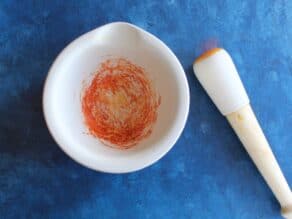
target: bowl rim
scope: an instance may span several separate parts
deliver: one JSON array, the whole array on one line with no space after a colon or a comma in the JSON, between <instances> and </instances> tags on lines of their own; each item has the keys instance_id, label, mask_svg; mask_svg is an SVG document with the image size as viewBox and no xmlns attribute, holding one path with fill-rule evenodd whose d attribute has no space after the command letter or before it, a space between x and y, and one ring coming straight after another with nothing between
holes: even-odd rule
<instances>
[{"instance_id":1,"label":"bowl rim","mask_svg":"<svg viewBox=\"0 0 292 219\"><path fill-rule=\"evenodd\" d=\"M49 132L61 150L66 154L73 160L81 165L86 167L92 170L100 172L117 174L134 172L145 168L155 163L168 153L173 147L176 143L180 137L186 125L189 113L190 103L190 91L188 81L184 70L180 62L176 56L170 48L161 40L155 36L151 33L137 26L127 22L120 21L116 22L113 22L102 25L83 34L79 36L73 40L62 49L54 60L50 67L44 82L42 98L42 108L45 122L48 128ZM46 99L49 94L50 87L48 85L52 74L54 73L54 68L59 61L63 59L64 54L66 54L68 49L79 39L91 32L94 32L101 28L113 25L124 25L129 26L133 28L146 34L152 38L156 40L167 50L169 55L173 57L177 65L183 73L182 77L186 98L186 109L184 110L183 121L181 122L181 126L177 131L176 137L174 138L173 142L169 145L152 159L142 165L135 168L129 168L122 170L114 170L102 168L92 165L74 155L70 151L67 146L64 146L64 142L61 142L57 132L53 130L52 123L48 118L49 114L46 109Z\"/></svg>"}]
</instances>

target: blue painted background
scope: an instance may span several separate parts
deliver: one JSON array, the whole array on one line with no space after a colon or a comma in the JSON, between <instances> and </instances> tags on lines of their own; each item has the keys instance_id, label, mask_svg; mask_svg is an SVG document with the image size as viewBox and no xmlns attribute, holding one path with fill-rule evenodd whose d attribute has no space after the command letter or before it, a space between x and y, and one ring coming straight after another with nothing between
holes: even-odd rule
<instances>
[{"instance_id":1,"label":"blue painted background","mask_svg":"<svg viewBox=\"0 0 292 219\"><path fill-rule=\"evenodd\" d=\"M287 0L245 1L173 1L92 1L88 0L62 1L22 1L0 0L0 218L135 218L254 219L265 219L280 218L278 204L224 118L220 115L195 78L191 67L193 60L207 47L217 44L227 49L232 55L251 99L254 109L275 153L289 183L292 186L292 51L292 1ZM154 34L164 41L176 53L184 68L191 88L191 106L188 122L180 139L172 150L164 158L154 165L136 173L117 175L98 173L80 166L63 153L54 142L47 129L43 119L41 102L43 84L50 65L61 50L71 41L78 36L101 25L113 21L127 21L135 24Z\"/></svg>"}]
</instances>

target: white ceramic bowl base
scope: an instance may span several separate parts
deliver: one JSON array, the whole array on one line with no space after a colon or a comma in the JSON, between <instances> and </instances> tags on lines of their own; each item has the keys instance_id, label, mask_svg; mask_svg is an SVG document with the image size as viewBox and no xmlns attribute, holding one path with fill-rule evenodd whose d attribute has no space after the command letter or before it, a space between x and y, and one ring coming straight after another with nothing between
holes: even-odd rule
<instances>
[{"instance_id":1,"label":"white ceramic bowl base","mask_svg":"<svg viewBox=\"0 0 292 219\"><path fill-rule=\"evenodd\" d=\"M179 137L185 125L189 109L189 89L183 68L176 57L166 45L149 33L131 24L120 22L105 25L83 35L71 43L62 51L53 64L50 70L45 84L43 100L43 105L45 117L49 130L60 147L72 158L81 164L95 170L106 172L117 173L129 172L141 169L155 162L170 150ZM104 145L96 138L88 134L87 128L84 123L81 107L81 93L84 86L84 81L88 83L100 63L109 58L124 58L139 66L143 67L148 74L149 78L153 81L158 93L161 97L161 104L158 110L158 117L151 135L132 148L125 150L115 149Z\"/></svg>"}]
</instances>

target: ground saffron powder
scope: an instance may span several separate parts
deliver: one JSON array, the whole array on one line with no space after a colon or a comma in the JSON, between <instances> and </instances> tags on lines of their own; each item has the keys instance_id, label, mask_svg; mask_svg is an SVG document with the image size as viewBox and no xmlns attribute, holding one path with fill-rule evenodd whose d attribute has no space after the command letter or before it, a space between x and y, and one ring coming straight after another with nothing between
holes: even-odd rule
<instances>
[{"instance_id":1,"label":"ground saffron powder","mask_svg":"<svg viewBox=\"0 0 292 219\"><path fill-rule=\"evenodd\" d=\"M94 76L90 84L84 90L82 94L82 111L84 116L84 120L90 134L100 139L106 145L121 149L126 149L135 145L150 134L157 117L157 110L160 104L160 98L157 94L150 80L148 79L144 69L123 58L109 59L101 63Z\"/></svg>"}]
</instances>

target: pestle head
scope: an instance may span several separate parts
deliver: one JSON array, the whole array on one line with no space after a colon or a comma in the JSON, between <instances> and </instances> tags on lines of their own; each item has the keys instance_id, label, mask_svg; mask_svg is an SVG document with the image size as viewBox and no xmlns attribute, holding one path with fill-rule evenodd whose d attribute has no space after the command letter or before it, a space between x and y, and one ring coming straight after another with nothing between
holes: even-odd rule
<instances>
[{"instance_id":1,"label":"pestle head","mask_svg":"<svg viewBox=\"0 0 292 219\"><path fill-rule=\"evenodd\" d=\"M224 49L218 48L213 49L209 50L204 53L196 59L193 65L194 72L199 81L208 94L219 110L223 115L227 115L238 110L243 107L249 104L249 99L245 90L235 66L230 56Z\"/></svg>"}]
</instances>

